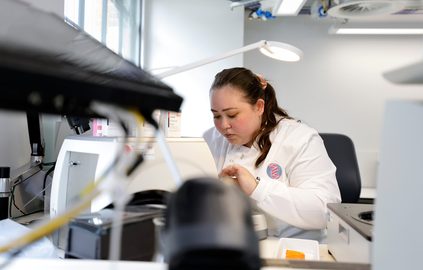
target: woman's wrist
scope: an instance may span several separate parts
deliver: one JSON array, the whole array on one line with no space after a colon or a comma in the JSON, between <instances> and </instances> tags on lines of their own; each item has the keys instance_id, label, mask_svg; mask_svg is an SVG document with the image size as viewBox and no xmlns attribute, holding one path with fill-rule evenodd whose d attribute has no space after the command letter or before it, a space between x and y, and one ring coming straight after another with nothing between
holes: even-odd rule
<instances>
[{"instance_id":1,"label":"woman's wrist","mask_svg":"<svg viewBox=\"0 0 423 270\"><path fill-rule=\"evenodd\" d=\"M251 196L251 195L257 187L259 182L260 181L256 179L258 178L254 178L254 181L250 182L251 184L250 183L249 188L247 192L245 193L249 196Z\"/></svg>"}]
</instances>

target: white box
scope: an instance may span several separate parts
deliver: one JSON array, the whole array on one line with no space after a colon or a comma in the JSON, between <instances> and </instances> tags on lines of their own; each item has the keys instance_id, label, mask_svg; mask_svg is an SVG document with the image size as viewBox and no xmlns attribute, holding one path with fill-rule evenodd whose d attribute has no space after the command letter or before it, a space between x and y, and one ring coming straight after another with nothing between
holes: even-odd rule
<instances>
[{"instance_id":1,"label":"white box","mask_svg":"<svg viewBox=\"0 0 423 270\"><path fill-rule=\"evenodd\" d=\"M315 261L320 260L319 242L315 240L300 239L294 238L280 238L277 246L276 253L276 258L281 259L285 259L286 251L289 250L293 250L305 253L305 260L313 260Z\"/></svg>"},{"instance_id":2,"label":"white box","mask_svg":"<svg viewBox=\"0 0 423 270\"><path fill-rule=\"evenodd\" d=\"M124 132L119 124L114 121L107 119L93 119L92 122L93 136L100 137L121 137L125 136ZM155 137L155 129L153 126L143 119L140 127L133 124L128 126L128 137ZM152 115L153 118L158 124L160 119L160 110L155 110Z\"/></svg>"},{"instance_id":3,"label":"white box","mask_svg":"<svg viewBox=\"0 0 423 270\"><path fill-rule=\"evenodd\" d=\"M166 137L174 138L181 137L181 113L179 112L162 111L161 114L161 126L164 133Z\"/></svg>"}]
</instances>

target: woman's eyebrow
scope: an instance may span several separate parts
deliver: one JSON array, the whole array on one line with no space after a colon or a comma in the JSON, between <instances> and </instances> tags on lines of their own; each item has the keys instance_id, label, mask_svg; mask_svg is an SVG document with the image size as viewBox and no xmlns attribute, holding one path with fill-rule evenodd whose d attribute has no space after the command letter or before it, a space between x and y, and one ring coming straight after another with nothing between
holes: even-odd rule
<instances>
[{"instance_id":1,"label":"woman's eyebrow","mask_svg":"<svg viewBox=\"0 0 423 270\"><path fill-rule=\"evenodd\" d=\"M231 108L226 108L221 111L226 111L236 109L235 107L229 107ZM217 110L211 109L212 112L217 112Z\"/></svg>"}]
</instances>

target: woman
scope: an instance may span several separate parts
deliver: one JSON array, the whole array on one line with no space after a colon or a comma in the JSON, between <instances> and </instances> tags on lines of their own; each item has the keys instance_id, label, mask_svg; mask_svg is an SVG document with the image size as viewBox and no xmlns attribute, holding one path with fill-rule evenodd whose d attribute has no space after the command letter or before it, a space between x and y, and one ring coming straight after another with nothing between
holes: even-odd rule
<instances>
[{"instance_id":1,"label":"woman","mask_svg":"<svg viewBox=\"0 0 423 270\"><path fill-rule=\"evenodd\" d=\"M224 70L217 74L210 90L210 101L215 127L207 131L204 136L215 160L220 177L232 177L244 193L250 197L259 209L265 213L268 223L269 235L280 237L294 237L321 240L326 223L327 215L326 204L340 202L340 194L335 175L336 169L328 156L322 140L317 131L293 119L282 109L278 106L274 89L266 80L247 69L238 67Z\"/></svg>"}]
</instances>

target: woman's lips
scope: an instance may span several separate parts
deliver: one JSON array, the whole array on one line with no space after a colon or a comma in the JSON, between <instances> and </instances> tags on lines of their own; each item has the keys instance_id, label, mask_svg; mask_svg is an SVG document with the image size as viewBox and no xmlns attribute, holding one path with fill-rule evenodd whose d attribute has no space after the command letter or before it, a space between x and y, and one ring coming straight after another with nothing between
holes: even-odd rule
<instances>
[{"instance_id":1,"label":"woman's lips","mask_svg":"<svg viewBox=\"0 0 423 270\"><path fill-rule=\"evenodd\" d=\"M230 139L234 137L236 135L232 134L225 134L225 137L228 139Z\"/></svg>"}]
</instances>

